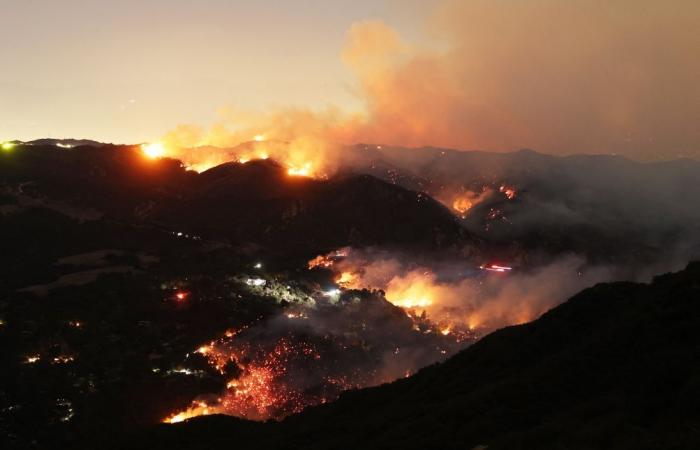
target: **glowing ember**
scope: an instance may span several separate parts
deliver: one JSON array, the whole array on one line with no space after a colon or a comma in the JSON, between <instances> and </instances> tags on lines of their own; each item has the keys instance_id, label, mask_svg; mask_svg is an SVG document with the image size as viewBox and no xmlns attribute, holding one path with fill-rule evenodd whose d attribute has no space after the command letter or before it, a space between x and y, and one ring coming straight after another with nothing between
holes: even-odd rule
<instances>
[{"instance_id":1,"label":"glowing ember","mask_svg":"<svg viewBox=\"0 0 700 450\"><path fill-rule=\"evenodd\" d=\"M176 300L182 301L186 299L188 297L189 293L182 291L175 293Z\"/></svg>"},{"instance_id":2,"label":"glowing ember","mask_svg":"<svg viewBox=\"0 0 700 450\"><path fill-rule=\"evenodd\" d=\"M300 411L308 406L325 402L328 398L322 393L310 394L290 376L289 372L293 366L313 367L319 364L322 355L311 345L301 342L293 343L289 338L281 338L272 348L252 347L248 342L223 341L199 348L198 352L206 356L210 364L219 370L227 364L233 363L240 368L241 374L228 382L225 393L215 402L194 402L188 409L172 414L163 420L167 423L177 423L200 415L223 413L253 420L278 419ZM333 388L333 395L356 385L332 378L326 384Z\"/></svg>"},{"instance_id":3,"label":"glowing ember","mask_svg":"<svg viewBox=\"0 0 700 450\"><path fill-rule=\"evenodd\" d=\"M39 355L31 355L27 357L26 356L25 362L28 364L33 364L38 362L39 360L40 362L41 356Z\"/></svg>"},{"instance_id":4,"label":"glowing ember","mask_svg":"<svg viewBox=\"0 0 700 450\"><path fill-rule=\"evenodd\" d=\"M74 361L74 356L68 355L60 355L58 356L53 358L52 363L53 364L66 364Z\"/></svg>"},{"instance_id":5,"label":"glowing ember","mask_svg":"<svg viewBox=\"0 0 700 450\"><path fill-rule=\"evenodd\" d=\"M505 185L501 185L499 189L499 191L505 195L509 200L513 200L516 196L517 195L517 191L512 187Z\"/></svg>"},{"instance_id":6,"label":"glowing ember","mask_svg":"<svg viewBox=\"0 0 700 450\"><path fill-rule=\"evenodd\" d=\"M159 143L151 143L149 144L142 144L141 148L144 154L149 158L154 159L159 158L164 156L166 152L163 144Z\"/></svg>"},{"instance_id":7,"label":"glowing ember","mask_svg":"<svg viewBox=\"0 0 700 450\"><path fill-rule=\"evenodd\" d=\"M488 265L484 265L480 266L480 269L488 271L495 272L504 273L512 270L512 267L505 266L494 264L490 264Z\"/></svg>"}]
</instances>

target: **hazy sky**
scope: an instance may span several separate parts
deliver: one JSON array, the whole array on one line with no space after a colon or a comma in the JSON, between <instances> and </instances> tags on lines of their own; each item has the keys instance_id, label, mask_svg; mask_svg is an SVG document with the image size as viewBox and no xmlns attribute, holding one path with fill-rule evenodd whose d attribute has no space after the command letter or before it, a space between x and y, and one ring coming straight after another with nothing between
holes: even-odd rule
<instances>
[{"instance_id":1,"label":"hazy sky","mask_svg":"<svg viewBox=\"0 0 700 450\"><path fill-rule=\"evenodd\" d=\"M116 141L137 141L155 138L179 123L205 123L211 121L219 107L231 105L241 108L264 108L294 104L315 108L333 105L357 109L358 101L351 93L352 74L343 66L340 55L347 30L353 22L369 18L384 19L410 33L415 26L413 14L431 1L402 2L378 0L61 0L0 0L0 138L85 137Z\"/></svg>"},{"instance_id":2,"label":"hazy sky","mask_svg":"<svg viewBox=\"0 0 700 450\"><path fill-rule=\"evenodd\" d=\"M691 0L181 0L0 0L0 138L80 137L119 142L139 142L157 139L181 124L191 144L231 143L255 129L282 139L307 135L333 142L367 142L413 146L429 145L498 151L531 148L550 153L617 153L642 159L700 156L700 0ZM243 117L259 121L242 128ZM228 136L228 130L238 128L244 132Z\"/></svg>"}]
</instances>

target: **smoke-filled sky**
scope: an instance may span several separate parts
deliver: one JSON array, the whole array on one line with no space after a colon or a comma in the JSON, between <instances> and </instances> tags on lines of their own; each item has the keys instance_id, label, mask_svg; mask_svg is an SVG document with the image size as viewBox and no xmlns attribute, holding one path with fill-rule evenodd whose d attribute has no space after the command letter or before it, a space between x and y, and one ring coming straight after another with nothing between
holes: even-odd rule
<instances>
[{"instance_id":1,"label":"smoke-filled sky","mask_svg":"<svg viewBox=\"0 0 700 450\"><path fill-rule=\"evenodd\" d=\"M187 130L187 145L221 143L220 132L233 139L245 139L247 129L286 139L307 135L344 143L367 142L412 146L428 145L499 151L528 147L548 153L617 153L641 159L700 157L700 3L695 0L569 0L261 0L255 1L187 0L0 0L0 139L51 137L81 137L118 142L152 141L175 129Z\"/></svg>"}]
</instances>

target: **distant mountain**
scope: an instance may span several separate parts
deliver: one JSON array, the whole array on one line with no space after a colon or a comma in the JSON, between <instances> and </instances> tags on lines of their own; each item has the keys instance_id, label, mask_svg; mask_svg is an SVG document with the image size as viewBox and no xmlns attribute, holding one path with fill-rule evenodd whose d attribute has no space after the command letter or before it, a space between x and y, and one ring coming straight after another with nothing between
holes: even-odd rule
<instances>
[{"instance_id":1,"label":"distant mountain","mask_svg":"<svg viewBox=\"0 0 700 450\"><path fill-rule=\"evenodd\" d=\"M507 153L498 153L430 148L411 149L369 145L357 145L344 150L344 169L368 174L410 189L424 191L451 207L458 195L467 191L486 194L464 216L462 223L472 232L494 243L510 247L515 244L529 252L540 251L556 254L571 252L583 254L592 260L644 264L663 258L691 259L700 257L700 209L692 207L700 196L700 161L687 159L650 163L643 163L612 155L578 155L562 157L542 154L529 150ZM501 186L514 189L516 196L510 200L499 192Z\"/></svg>"},{"instance_id":2,"label":"distant mountain","mask_svg":"<svg viewBox=\"0 0 700 450\"><path fill-rule=\"evenodd\" d=\"M351 448L386 449L621 449L688 449L700 447L700 263L692 263L683 271L658 277L651 284L617 283L599 285L586 290L531 323L499 330L442 364L428 367L414 376L383 386L346 393L335 403L316 407L278 423L259 424L223 416L201 417L179 425L159 427L129 440L125 447L156 449L262 448L271 449L332 449Z\"/></svg>"}]
</instances>

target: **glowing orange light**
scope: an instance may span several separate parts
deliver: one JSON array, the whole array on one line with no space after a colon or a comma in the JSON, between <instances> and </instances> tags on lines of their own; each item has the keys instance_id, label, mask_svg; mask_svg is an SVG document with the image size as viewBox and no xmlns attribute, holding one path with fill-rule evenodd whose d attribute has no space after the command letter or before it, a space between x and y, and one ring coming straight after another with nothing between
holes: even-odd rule
<instances>
[{"instance_id":1,"label":"glowing orange light","mask_svg":"<svg viewBox=\"0 0 700 450\"><path fill-rule=\"evenodd\" d=\"M472 208L473 204L470 200L464 197L459 197L453 201L453 209L463 215Z\"/></svg>"},{"instance_id":2,"label":"glowing orange light","mask_svg":"<svg viewBox=\"0 0 700 450\"><path fill-rule=\"evenodd\" d=\"M312 176L312 168L311 163L306 162L303 166L299 167L290 167L288 170L288 174L291 176L309 177Z\"/></svg>"},{"instance_id":3,"label":"glowing orange light","mask_svg":"<svg viewBox=\"0 0 700 450\"><path fill-rule=\"evenodd\" d=\"M152 143L148 144L142 144L141 148L144 154L148 157L152 159L163 157L165 154L165 147L160 143Z\"/></svg>"},{"instance_id":4,"label":"glowing orange light","mask_svg":"<svg viewBox=\"0 0 700 450\"><path fill-rule=\"evenodd\" d=\"M335 280L335 281L338 285L347 286L351 285L355 280L356 279L356 275L355 275L351 272L342 272Z\"/></svg>"}]
</instances>

